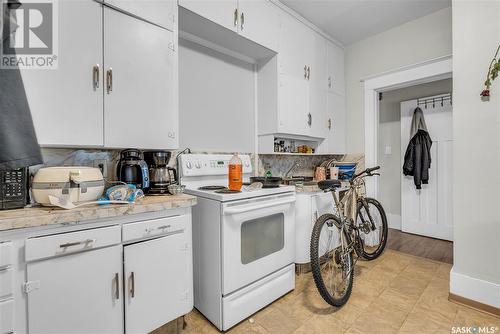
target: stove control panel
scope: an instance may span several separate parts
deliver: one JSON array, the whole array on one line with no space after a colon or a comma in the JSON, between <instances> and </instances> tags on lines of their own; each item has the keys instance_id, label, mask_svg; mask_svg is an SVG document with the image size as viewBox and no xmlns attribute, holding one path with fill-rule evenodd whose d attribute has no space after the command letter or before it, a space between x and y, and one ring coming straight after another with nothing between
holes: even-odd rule
<instances>
[{"instance_id":1,"label":"stove control panel","mask_svg":"<svg viewBox=\"0 0 500 334\"><path fill-rule=\"evenodd\" d=\"M232 155L204 154L184 154L179 156L180 170L182 176L195 176L218 175L224 175L228 174L228 165ZM250 174L253 170L250 155L239 155L243 165L243 174Z\"/></svg>"}]
</instances>

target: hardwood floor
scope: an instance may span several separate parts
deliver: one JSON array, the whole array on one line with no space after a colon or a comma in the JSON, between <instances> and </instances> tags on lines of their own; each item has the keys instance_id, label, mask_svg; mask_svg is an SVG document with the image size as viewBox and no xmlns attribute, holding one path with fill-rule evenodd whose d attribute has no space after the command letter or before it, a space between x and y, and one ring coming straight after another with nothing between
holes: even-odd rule
<instances>
[{"instance_id":1,"label":"hardwood floor","mask_svg":"<svg viewBox=\"0 0 500 334\"><path fill-rule=\"evenodd\" d=\"M400 231L395 229L389 229L388 234L388 239L387 248L409 254L451 264L453 264L453 242L442 240L406 233Z\"/></svg>"}]
</instances>

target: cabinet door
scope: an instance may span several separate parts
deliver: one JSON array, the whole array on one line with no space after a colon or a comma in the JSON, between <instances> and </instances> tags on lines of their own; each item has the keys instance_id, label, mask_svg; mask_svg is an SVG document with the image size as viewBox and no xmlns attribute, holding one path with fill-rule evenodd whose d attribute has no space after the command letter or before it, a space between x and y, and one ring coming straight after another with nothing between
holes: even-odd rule
<instances>
[{"instance_id":1,"label":"cabinet door","mask_svg":"<svg viewBox=\"0 0 500 334\"><path fill-rule=\"evenodd\" d=\"M186 233L178 233L157 239L134 244L124 247L125 278L126 282L125 317L125 325L126 333L132 334L137 333L148 333L170 321L189 312L193 306L192 291L192 260L190 246L186 239Z\"/></svg>"},{"instance_id":2,"label":"cabinet door","mask_svg":"<svg viewBox=\"0 0 500 334\"><path fill-rule=\"evenodd\" d=\"M103 106L102 81L97 85L94 69L102 71L102 6L96 2L86 0L58 1L59 21L59 27L58 42L59 48L57 69L38 70L28 69L21 71L39 143L45 146L103 146Z\"/></svg>"},{"instance_id":3,"label":"cabinet door","mask_svg":"<svg viewBox=\"0 0 500 334\"><path fill-rule=\"evenodd\" d=\"M122 245L69 255L36 262L28 263L27 268L27 278L34 288L28 294L28 319L29 333L33 334L42 333L62 333L66 334L79 333L83 334L92 333L123 333L123 303L121 286L122 274Z\"/></svg>"},{"instance_id":4,"label":"cabinet door","mask_svg":"<svg viewBox=\"0 0 500 334\"><path fill-rule=\"evenodd\" d=\"M238 6L237 0L179 0L179 5L201 16L226 28L236 32L238 29L239 14L237 10Z\"/></svg>"},{"instance_id":5,"label":"cabinet door","mask_svg":"<svg viewBox=\"0 0 500 334\"><path fill-rule=\"evenodd\" d=\"M311 60L308 70L308 77L310 93L310 98L309 102L310 108L310 112L312 116L312 123L310 127L310 136L321 138L325 138L327 135L328 125L327 118L327 90L325 89L326 75L326 70L327 66L326 61L326 39L322 36L315 32L311 32L312 36L311 37L314 43L312 50Z\"/></svg>"},{"instance_id":6,"label":"cabinet door","mask_svg":"<svg viewBox=\"0 0 500 334\"><path fill-rule=\"evenodd\" d=\"M135 0L103 0L107 3L129 13L173 31L175 19L176 7L176 0L143 0L139 1Z\"/></svg>"},{"instance_id":7,"label":"cabinet door","mask_svg":"<svg viewBox=\"0 0 500 334\"><path fill-rule=\"evenodd\" d=\"M309 85L307 81L290 75L285 75L280 75L279 92L279 122L278 131L282 133L307 136L310 132L310 128L308 124L309 100Z\"/></svg>"},{"instance_id":8,"label":"cabinet door","mask_svg":"<svg viewBox=\"0 0 500 334\"><path fill-rule=\"evenodd\" d=\"M278 45L280 21L279 9L267 0L239 0L238 4L239 8L239 21L238 28L241 35L265 47L278 52Z\"/></svg>"},{"instance_id":9,"label":"cabinet door","mask_svg":"<svg viewBox=\"0 0 500 334\"><path fill-rule=\"evenodd\" d=\"M327 84L329 91L335 92L341 94L345 94L345 83L344 60L344 50L340 47L330 42L327 42L327 53L328 73Z\"/></svg>"},{"instance_id":10,"label":"cabinet door","mask_svg":"<svg viewBox=\"0 0 500 334\"><path fill-rule=\"evenodd\" d=\"M177 73L177 55L174 50L174 34L167 30L134 18L111 9L105 7L104 57L105 61L104 76L106 81L105 94L105 146L117 148L135 147L145 149L176 149L178 144Z\"/></svg>"},{"instance_id":11,"label":"cabinet door","mask_svg":"<svg viewBox=\"0 0 500 334\"><path fill-rule=\"evenodd\" d=\"M328 120L327 120L330 125L330 127L327 139L327 149L329 153L342 154L346 152L346 120L345 97L341 95L334 93L329 92L328 94L327 106L328 104Z\"/></svg>"}]
</instances>

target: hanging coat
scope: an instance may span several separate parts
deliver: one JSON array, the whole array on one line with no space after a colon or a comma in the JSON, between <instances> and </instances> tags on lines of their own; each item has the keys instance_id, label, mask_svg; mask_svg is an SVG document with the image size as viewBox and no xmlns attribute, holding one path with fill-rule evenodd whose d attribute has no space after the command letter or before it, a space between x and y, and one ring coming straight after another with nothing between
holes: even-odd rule
<instances>
[{"instance_id":1,"label":"hanging coat","mask_svg":"<svg viewBox=\"0 0 500 334\"><path fill-rule=\"evenodd\" d=\"M14 169L43 163L40 148L38 144L30 111L20 72L18 69L0 69L0 169ZM7 7L2 3L0 6L0 32L2 48L6 46L10 38L14 38L14 31L10 31L9 27L16 27L17 25L14 9L20 5L17 1L9 0Z\"/></svg>"},{"instance_id":2,"label":"hanging coat","mask_svg":"<svg viewBox=\"0 0 500 334\"><path fill-rule=\"evenodd\" d=\"M414 112L412 120L410 137L410 141L407 148L404 159L403 172L405 176L413 176L416 189L421 189L421 184L428 184L429 178L429 171L431 164L431 151L432 141L427 129L424 117L423 112L418 106Z\"/></svg>"}]
</instances>

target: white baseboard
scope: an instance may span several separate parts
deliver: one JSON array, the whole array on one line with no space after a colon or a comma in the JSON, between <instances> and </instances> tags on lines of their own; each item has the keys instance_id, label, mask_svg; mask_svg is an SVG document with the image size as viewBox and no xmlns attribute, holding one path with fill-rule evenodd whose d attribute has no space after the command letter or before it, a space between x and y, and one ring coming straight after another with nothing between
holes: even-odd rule
<instances>
[{"instance_id":1,"label":"white baseboard","mask_svg":"<svg viewBox=\"0 0 500 334\"><path fill-rule=\"evenodd\" d=\"M456 272L454 267L453 267L450 274L450 293L475 301L498 308L500 308L500 284L490 282L475 278Z\"/></svg>"},{"instance_id":2,"label":"white baseboard","mask_svg":"<svg viewBox=\"0 0 500 334\"><path fill-rule=\"evenodd\" d=\"M388 227L394 229L400 230L402 229L402 225L401 221L402 221L401 215L389 213L387 213Z\"/></svg>"}]
</instances>

